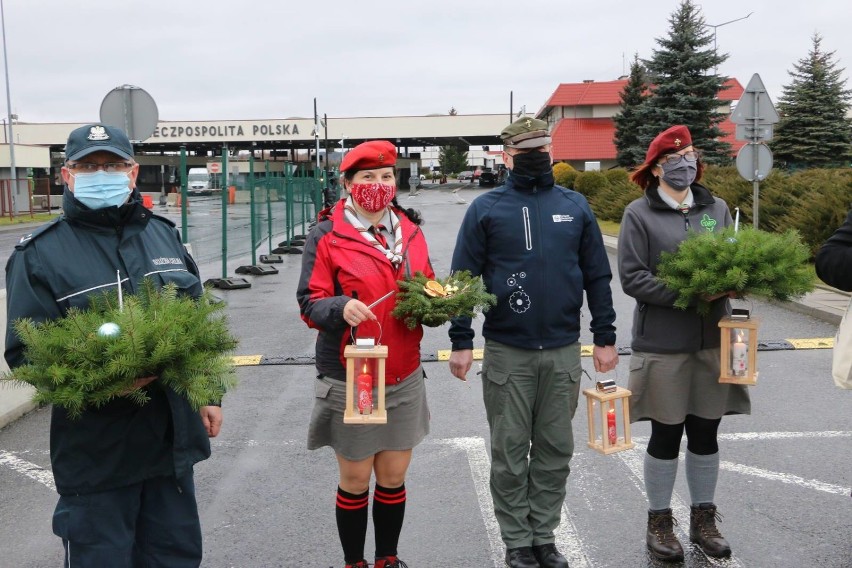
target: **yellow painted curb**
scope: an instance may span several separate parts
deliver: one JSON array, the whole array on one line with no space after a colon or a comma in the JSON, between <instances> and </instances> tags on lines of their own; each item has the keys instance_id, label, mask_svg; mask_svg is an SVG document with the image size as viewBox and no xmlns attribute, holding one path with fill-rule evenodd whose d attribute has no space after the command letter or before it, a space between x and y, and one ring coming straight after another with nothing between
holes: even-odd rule
<instances>
[{"instance_id":1,"label":"yellow painted curb","mask_svg":"<svg viewBox=\"0 0 852 568\"><path fill-rule=\"evenodd\" d=\"M259 365L262 359L262 355L245 355L241 356L232 356L232 361L235 366L254 366Z\"/></svg>"},{"instance_id":2,"label":"yellow painted curb","mask_svg":"<svg viewBox=\"0 0 852 568\"><path fill-rule=\"evenodd\" d=\"M833 336L828 338L817 338L795 339L785 339L796 349L831 349L834 345L834 340Z\"/></svg>"},{"instance_id":3,"label":"yellow painted curb","mask_svg":"<svg viewBox=\"0 0 852 568\"><path fill-rule=\"evenodd\" d=\"M452 350L438 350L437 357L439 361L448 361L450 357ZM474 360L482 360L483 358L484 350L481 348L473 349L473 356Z\"/></svg>"}]
</instances>

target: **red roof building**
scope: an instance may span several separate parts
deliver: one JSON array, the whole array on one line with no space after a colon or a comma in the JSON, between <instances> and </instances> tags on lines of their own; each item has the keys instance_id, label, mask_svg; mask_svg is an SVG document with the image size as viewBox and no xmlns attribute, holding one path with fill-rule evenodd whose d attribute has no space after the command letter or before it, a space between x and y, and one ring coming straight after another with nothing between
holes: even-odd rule
<instances>
[{"instance_id":1,"label":"red roof building","mask_svg":"<svg viewBox=\"0 0 852 568\"><path fill-rule=\"evenodd\" d=\"M580 170L586 170L586 162L599 162L601 170L615 166L616 148L614 143L615 127L612 117L620 112L620 95L627 83L626 79L605 82L585 81L581 83L560 84L536 116L549 123L553 139L552 150L554 160L566 162ZM730 79L725 83L729 88L719 92L719 111L729 116L745 90L737 79ZM724 140L731 144L734 155L745 143L734 138L735 126L727 117L719 126L725 134Z\"/></svg>"}]
</instances>

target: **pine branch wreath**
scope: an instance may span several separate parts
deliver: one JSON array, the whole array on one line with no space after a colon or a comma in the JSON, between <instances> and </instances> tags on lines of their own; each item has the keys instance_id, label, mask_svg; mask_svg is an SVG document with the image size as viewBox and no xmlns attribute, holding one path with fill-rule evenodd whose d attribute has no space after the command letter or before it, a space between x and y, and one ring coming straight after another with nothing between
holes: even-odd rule
<instances>
[{"instance_id":1,"label":"pine branch wreath","mask_svg":"<svg viewBox=\"0 0 852 568\"><path fill-rule=\"evenodd\" d=\"M399 281L400 291L397 295L397 303L391 315L403 321L409 329L414 329L418 323L431 327L437 327L454 317L463 316L473 317L478 313L486 311L496 303L496 296L488 293L480 277L474 277L467 271L459 271L442 280L430 280L422 272L417 272L414 277Z\"/></svg>"},{"instance_id":2,"label":"pine branch wreath","mask_svg":"<svg viewBox=\"0 0 852 568\"><path fill-rule=\"evenodd\" d=\"M710 305L703 297L734 291L741 297L752 296L785 301L813 290L814 279L807 263L811 255L797 232L792 230L779 234L744 227L737 232L730 226L722 231L710 233L696 233L681 243L675 253L662 253L657 276L666 286L679 294L674 307L684 309L696 303L699 314L709 313Z\"/></svg>"},{"instance_id":3,"label":"pine branch wreath","mask_svg":"<svg viewBox=\"0 0 852 568\"><path fill-rule=\"evenodd\" d=\"M133 389L134 379L156 375L159 381L186 398L194 409L220 401L227 390L235 385L235 371L228 353L236 348L238 342L229 332L223 310L225 306L206 289L201 297L196 299L179 294L174 283L159 289L147 278L136 295L123 295L123 308L119 310L117 291L92 296L88 310L70 309L64 318L38 323L25 319L14 321L14 329L23 344L27 363L12 370L2 379L32 385L36 390L34 401L60 406L66 409L71 417L78 417L85 409L102 406L118 397L125 396L141 406L149 400L144 389ZM98 330L105 322L114 322L120 330L113 336L99 334Z\"/></svg>"}]
</instances>

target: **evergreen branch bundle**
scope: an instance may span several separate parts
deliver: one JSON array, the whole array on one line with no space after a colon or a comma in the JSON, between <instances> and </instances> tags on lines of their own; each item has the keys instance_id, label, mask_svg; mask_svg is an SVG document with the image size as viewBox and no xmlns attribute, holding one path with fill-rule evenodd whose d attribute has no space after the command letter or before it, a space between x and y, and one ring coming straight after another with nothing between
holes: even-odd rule
<instances>
[{"instance_id":1,"label":"evergreen branch bundle","mask_svg":"<svg viewBox=\"0 0 852 568\"><path fill-rule=\"evenodd\" d=\"M440 326L454 317L463 316L473 317L479 312L484 312L496 303L496 297L487 291L480 277L474 277L467 271L459 271L442 280L430 280L418 271L414 277L397 282L401 289L396 298L397 302L392 314L395 318L402 319L409 329L414 329L418 323L432 327Z\"/></svg>"},{"instance_id":2,"label":"evergreen branch bundle","mask_svg":"<svg viewBox=\"0 0 852 568\"><path fill-rule=\"evenodd\" d=\"M207 289L198 300L179 294L174 283L159 289L147 278L136 295L123 295L123 309L119 310L117 291L91 297L88 310L70 309L64 318L38 323L24 318L13 323L15 331L23 343L27 363L15 369L3 379L32 385L36 390L35 401L64 407L72 417L77 417L87 408L100 407L122 395L141 406L149 400L145 390L133 387L136 379L157 375L159 384L168 386L187 399L194 409L219 402L226 391L235 385L235 372L228 353L237 347L237 341L229 332L223 310L225 304L214 299ZM112 321L121 328L116 336L104 336L98 333L100 326Z\"/></svg>"},{"instance_id":3,"label":"evergreen branch bundle","mask_svg":"<svg viewBox=\"0 0 852 568\"><path fill-rule=\"evenodd\" d=\"M745 228L735 233L733 227L727 227L723 231L696 233L681 243L676 253L662 253L657 276L667 287L679 294L674 307L684 309L697 302L698 313L709 313L710 304L701 298L732 291L741 297L750 295L783 301L800 296L812 290L814 286L814 278L807 264L810 254L796 231L791 230L781 234Z\"/></svg>"}]
</instances>

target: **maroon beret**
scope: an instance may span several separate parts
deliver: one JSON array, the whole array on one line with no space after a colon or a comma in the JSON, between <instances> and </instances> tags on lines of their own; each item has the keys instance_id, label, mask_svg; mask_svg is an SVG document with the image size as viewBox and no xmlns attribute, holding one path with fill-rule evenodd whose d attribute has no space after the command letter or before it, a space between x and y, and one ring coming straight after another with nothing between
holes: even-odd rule
<instances>
[{"instance_id":1,"label":"maroon beret","mask_svg":"<svg viewBox=\"0 0 852 568\"><path fill-rule=\"evenodd\" d=\"M656 136L649 146L646 155L645 164L655 163L662 155L670 153L675 153L692 144L692 139L689 131L685 125L676 125L667 129Z\"/></svg>"},{"instance_id":2,"label":"maroon beret","mask_svg":"<svg viewBox=\"0 0 852 568\"><path fill-rule=\"evenodd\" d=\"M366 170L395 166L397 155L396 147L390 142L382 140L374 140L362 143L356 146L346 154L341 163L340 168L340 172Z\"/></svg>"}]
</instances>

